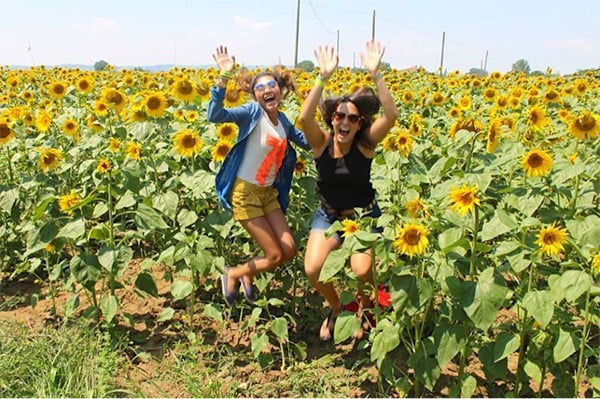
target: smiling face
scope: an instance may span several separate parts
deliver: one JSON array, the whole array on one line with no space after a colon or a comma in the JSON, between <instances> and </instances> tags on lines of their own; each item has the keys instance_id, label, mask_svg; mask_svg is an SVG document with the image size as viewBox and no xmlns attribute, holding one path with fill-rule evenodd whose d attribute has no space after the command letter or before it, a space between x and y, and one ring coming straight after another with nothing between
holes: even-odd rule
<instances>
[{"instance_id":1,"label":"smiling face","mask_svg":"<svg viewBox=\"0 0 600 399\"><path fill-rule=\"evenodd\" d=\"M257 78L253 88L253 95L255 99L269 115L276 115L281 99L281 91L279 86L273 75L265 75Z\"/></svg>"},{"instance_id":2,"label":"smiling face","mask_svg":"<svg viewBox=\"0 0 600 399\"><path fill-rule=\"evenodd\" d=\"M340 144L351 144L357 132L360 130L362 122L362 118L356 105L351 102L342 102L337 107L332 116L332 125L334 133L334 140Z\"/></svg>"}]
</instances>

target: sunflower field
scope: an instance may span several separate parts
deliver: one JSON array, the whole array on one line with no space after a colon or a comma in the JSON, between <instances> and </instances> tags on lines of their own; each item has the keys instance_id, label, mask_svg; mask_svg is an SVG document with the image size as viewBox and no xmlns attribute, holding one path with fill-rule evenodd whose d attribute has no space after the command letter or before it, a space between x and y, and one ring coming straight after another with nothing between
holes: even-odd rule
<instances>
[{"instance_id":1,"label":"sunflower field","mask_svg":"<svg viewBox=\"0 0 600 399\"><path fill-rule=\"evenodd\" d=\"M334 281L343 289L342 302L352 304L359 282L345 265L350 252L373 248L377 256L374 272L377 285L373 328L357 345L378 370L382 393L391 396L427 396L434 392L442 370L452 365L457 373L448 395L472 397L481 375L489 383L499 382L508 395L600 396L600 140L600 70L571 75L498 73L477 77L456 71L447 74L392 69L383 74L401 112L396 126L384 140L373 163L373 181L383 213L377 221L384 233L371 233L366 218L334 225L345 232L345 243L327 260L320 279ZM219 205L214 188L214 176L237 136L237 125L207 123L206 110L217 69L174 68L168 71L118 70L89 71L41 66L25 70L0 69L0 279L6 284L27 274L45 282L45 297L68 291L70 299L54 312L64 318L87 318L108 329L130 322L118 294L130 277L139 296L157 296L157 277L150 266L163 264L172 299L184 303L184 307L166 306L157 318L161 324L183 319L194 330L194 315L201 314L222 322L230 314L221 297L219 278L225 265L245 260L257 250L242 228ZM312 289L303 272L302 252L317 202L315 170L310 153L300 150L287 217L300 250L294 261L256 279L260 299L246 317L253 332L251 352L261 367L287 367L306 356L306 343L294 331L317 335L323 305L306 302ZM329 79L325 95L345 94L372 83L366 72L342 67ZM284 111L293 121L318 72L291 70L299 92L284 100ZM336 321L335 345L350 341L361 323L348 305ZM226 108L252 100L231 80L227 89ZM131 260L141 260L141 267L132 274ZM469 366L475 359L481 372L475 375ZM319 322L307 328L308 313Z\"/></svg>"}]
</instances>

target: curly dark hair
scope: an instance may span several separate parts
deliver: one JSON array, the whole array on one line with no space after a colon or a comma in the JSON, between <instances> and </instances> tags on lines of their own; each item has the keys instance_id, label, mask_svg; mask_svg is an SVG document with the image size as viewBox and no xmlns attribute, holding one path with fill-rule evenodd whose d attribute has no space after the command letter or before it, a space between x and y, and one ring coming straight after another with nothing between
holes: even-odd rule
<instances>
[{"instance_id":1,"label":"curly dark hair","mask_svg":"<svg viewBox=\"0 0 600 399\"><path fill-rule=\"evenodd\" d=\"M373 147L364 133L370 128L372 122L373 116L379 112L381 102L372 88L365 86L348 95L328 98L321 101L320 107L324 120L331 130L333 129L332 120L333 114L337 109L340 104L346 103L350 102L356 106L362 119L361 126L356 136L357 139L369 147Z\"/></svg>"},{"instance_id":2,"label":"curly dark hair","mask_svg":"<svg viewBox=\"0 0 600 399\"><path fill-rule=\"evenodd\" d=\"M264 76L272 76L278 84L281 90L282 98L286 98L291 93L297 94L297 88L293 76L293 72L283 66L278 65L271 70L269 69L262 71L253 76L247 68L243 67L239 71L237 83L242 90L249 93L254 97L254 88L258 79Z\"/></svg>"}]
</instances>

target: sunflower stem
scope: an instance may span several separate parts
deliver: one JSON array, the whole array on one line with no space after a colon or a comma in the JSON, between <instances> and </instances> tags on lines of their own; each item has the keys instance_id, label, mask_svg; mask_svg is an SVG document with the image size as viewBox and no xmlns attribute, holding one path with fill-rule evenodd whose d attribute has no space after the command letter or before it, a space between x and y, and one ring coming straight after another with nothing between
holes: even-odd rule
<instances>
[{"instance_id":1,"label":"sunflower stem","mask_svg":"<svg viewBox=\"0 0 600 399\"><path fill-rule=\"evenodd\" d=\"M470 269L469 273L472 280L474 279L474 275L476 266L476 257L477 253L476 249L477 243L477 236L479 220L478 209L475 205L473 209L474 210L473 215L473 228L472 235L471 250L470 265Z\"/></svg>"},{"instance_id":2,"label":"sunflower stem","mask_svg":"<svg viewBox=\"0 0 600 399\"><path fill-rule=\"evenodd\" d=\"M11 160L10 152L7 146L6 147L7 158L9 177L11 183L12 183L14 179L12 167Z\"/></svg>"},{"instance_id":3,"label":"sunflower stem","mask_svg":"<svg viewBox=\"0 0 600 399\"><path fill-rule=\"evenodd\" d=\"M578 392L583 370L584 362L585 348L590 329L589 316L590 318L590 294L591 288L588 288L586 295L586 300L584 312L584 321L582 333L582 337L580 343L579 353L576 373L575 380L575 384L574 388L573 397L578 397Z\"/></svg>"}]
</instances>

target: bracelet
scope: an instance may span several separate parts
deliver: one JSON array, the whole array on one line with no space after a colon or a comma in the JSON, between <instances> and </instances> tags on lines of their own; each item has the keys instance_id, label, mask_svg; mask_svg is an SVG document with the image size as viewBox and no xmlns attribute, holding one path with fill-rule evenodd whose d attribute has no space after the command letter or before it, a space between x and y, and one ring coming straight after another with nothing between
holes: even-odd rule
<instances>
[{"instance_id":1,"label":"bracelet","mask_svg":"<svg viewBox=\"0 0 600 399\"><path fill-rule=\"evenodd\" d=\"M324 79L319 76L317 76L314 83L316 87L317 86L323 88L324 88L326 83L326 79Z\"/></svg>"},{"instance_id":2,"label":"bracelet","mask_svg":"<svg viewBox=\"0 0 600 399\"><path fill-rule=\"evenodd\" d=\"M219 75L221 77L227 79L231 79L233 77L233 73L232 72L222 71L221 71Z\"/></svg>"},{"instance_id":3,"label":"bracelet","mask_svg":"<svg viewBox=\"0 0 600 399\"><path fill-rule=\"evenodd\" d=\"M378 71L372 78L373 78L373 82L374 81L378 80L382 78L382 74Z\"/></svg>"}]
</instances>

